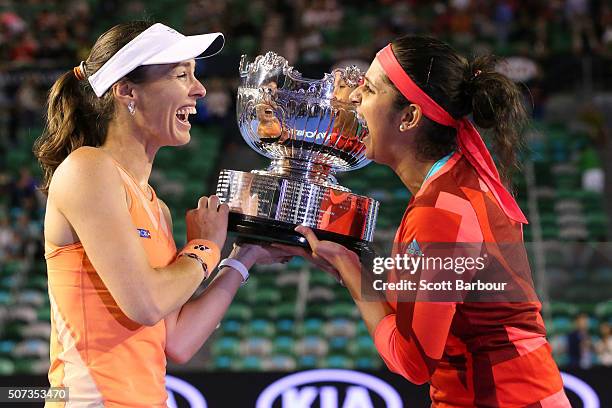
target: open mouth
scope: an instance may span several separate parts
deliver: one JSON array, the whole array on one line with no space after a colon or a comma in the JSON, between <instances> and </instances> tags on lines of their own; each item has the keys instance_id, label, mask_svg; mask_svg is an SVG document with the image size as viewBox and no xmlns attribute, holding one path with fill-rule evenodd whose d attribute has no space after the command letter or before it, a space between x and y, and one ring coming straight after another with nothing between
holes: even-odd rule
<instances>
[{"instance_id":1,"label":"open mouth","mask_svg":"<svg viewBox=\"0 0 612 408\"><path fill-rule=\"evenodd\" d=\"M356 114L359 125L365 129L367 132L368 128L367 123L365 119L361 114Z\"/></svg>"},{"instance_id":2,"label":"open mouth","mask_svg":"<svg viewBox=\"0 0 612 408\"><path fill-rule=\"evenodd\" d=\"M197 112L196 108L192 106L188 106L190 107L183 107L177 110L176 115L177 119L181 122L185 124L189 124L189 115L192 114L196 114Z\"/></svg>"}]
</instances>

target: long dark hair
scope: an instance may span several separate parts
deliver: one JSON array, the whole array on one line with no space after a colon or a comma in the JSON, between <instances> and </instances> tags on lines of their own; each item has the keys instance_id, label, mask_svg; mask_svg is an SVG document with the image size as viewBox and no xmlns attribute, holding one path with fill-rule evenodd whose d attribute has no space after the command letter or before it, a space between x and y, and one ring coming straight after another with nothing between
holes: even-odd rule
<instances>
[{"instance_id":1,"label":"long dark hair","mask_svg":"<svg viewBox=\"0 0 612 408\"><path fill-rule=\"evenodd\" d=\"M460 55L450 46L435 38L419 36L403 36L392 42L392 49L398 61L404 70L417 85L452 116L457 119L472 113L474 124L483 129L491 129L492 143L493 151L497 159L499 169L503 179L508 183L514 170L519 168L518 153L524 146L522 130L528 119L520 89L509 78L495 71L496 58L490 55L480 56L470 61ZM417 136L417 157L421 160L437 160L457 148L455 129L441 125L423 117L424 124ZM395 102L396 109L401 109L411 103L397 91L398 95Z\"/></svg>"},{"instance_id":2,"label":"long dark hair","mask_svg":"<svg viewBox=\"0 0 612 408\"><path fill-rule=\"evenodd\" d=\"M115 113L114 101L111 88L98 99L87 80L78 80L71 69L59 77L50 90L47 101L46 125L42 135L34 142L33 151L43 170L43 180L39 189L48 194L49 185L54 172L61 162L73 151L82 146L100 146L105 142L108 125ZM92 48L85 62L83 74L87 77L93 74L119 50L134 38L153 24L146 21L135 21L114 26L99 37ZM124 77L132 82L140 83L146 80L146 67L138 67Z\"/></svg>"}]
</instances>

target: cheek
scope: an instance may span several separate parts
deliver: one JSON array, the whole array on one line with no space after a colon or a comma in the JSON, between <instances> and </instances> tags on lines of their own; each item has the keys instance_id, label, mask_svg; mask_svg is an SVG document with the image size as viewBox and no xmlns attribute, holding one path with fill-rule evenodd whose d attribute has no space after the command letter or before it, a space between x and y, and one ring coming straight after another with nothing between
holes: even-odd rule
<instances>
[{"instance_id":1,"label":"cheek","mask_svg":"<svg viewBox=\"0 0 612 408\"><path fill-rule=\"evenodd\" d=\"M175 104L172 103L172 95L170 95L166 92L161 91L157 93L150 93L146 95L147 101L146 114L145 116L147 121L151 124L167 121L169 117L174 116L175 112L171 112L174 108Z\"/></svg>"},{"instance_id":2,"label":"cheek","mask_svg":"<svg viewBox=\"0 0 612 408\"><path fill-rule=\"evenodd\" d=\"M390 125L390 119L386 111L374 105L368 112L368 126L371 131L373 131L375 137L378 138L387 131Z\"/></svg>"}]
</instances>

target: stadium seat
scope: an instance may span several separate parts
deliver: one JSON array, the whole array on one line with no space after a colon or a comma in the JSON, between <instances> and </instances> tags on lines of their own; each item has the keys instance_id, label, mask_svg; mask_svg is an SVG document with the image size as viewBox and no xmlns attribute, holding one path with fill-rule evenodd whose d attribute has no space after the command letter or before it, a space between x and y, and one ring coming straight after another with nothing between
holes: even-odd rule
<instances>
[{"instance_id":1,"label":"stadium seat","mask_svg":"<svg viewBox=\"0 0 612 408\"><path fill-rule=\"evenodd\" d=\"M295 331L296 325L294 320L292 319L282 318L284 319L279 319L276 323L276 331L278 335L292 335Z\"/></svg>"},{"instance_id":2,"label":"stadium seat","mask_svg":"<svg viewBox=\"0 0 612 408\"><path fill-rule=\"evenodd\" d=\"M272 350L272 342L269 338L259 337L252 337L248 338L244 338L241 343L240 348L242 356L266 356L270 354Z\"/></svg>"},{"instance_id":3,"label":"stadium seat","mask_svg":"<svg viewBox=\"0 0 612 408\"><path fill-rule=\"evenodd\" d=\"M333 318L353 318L357 317L358 313L356 308L353 303L345 302L338 302L340 303L333 304L328 307L325 312L326 317L330 319Z\"/></svg>"},{"instance_id":4,"label":"stadium seat","mask_svg":"<svg viewBox=\"0 0 612 408\"><path fill-rule=\"evenodd\" d=\"M333 336L328 339L328 349L330 354L341 354L348 353L348 348L350 340L348 337L340 336Z\"/></svg>"},{"instance_id":5,"label":"stadium seat","mask_svg":"<svg viewBox=\"0 0 612 408\"><path fill-rule=\"evenodd\" d=\"M13 361L7 358L0 358L0 376L9 376L14 374L16 370L15 365Z\"/></svg>"},{"instance_id":6,"label":"stadium seat","mask_svg":"<svg viewBox=\"0 0 612 408\"><path fill-rule=\"evenodd\" d=\"M268 320L262 319L256 319L246 323L243 327L243 336L246 337L254 336L255 337L272 337L275 332L275 327L273 323Z\"/></svg>"},{"instance_id":7,"label":"stadium seat","mask_svg":"<svg viewBox=\"0 0 612 408\"><path fill-rule=\"evenodd\" d=\"M602 320L611 320L612 318L612 301L606 301L596 305L595 310L596 315Z\"/></svg>"},{"instance_id":8,"label":"stadium seat","mask_svg":"<svg viewBox=\"0 0 612 408\"><path fill-rule=\"evenodd\" d=\"M551 331L557 334L566 334L573 330L574 326L572 320L563 316L558 317L553 317Z\"/></svg>"},{"instance_id":9,"label":"stadium seat","mask_svg":"<svg viewBox=\"0 0 612 408\"><path fill-rule=\"evenodd\" d=\"M295 350L298 355L310 355L323 356L327 353L328 349L328 344L326 340L322 337L314 335L309 335L311 336L306 336L296 342L295 346Z\"/></svg>"},{"instance_id":10,"label":"stadium seat","mask_svg":"<svg viewBox=\"0 0 612 408\"><path fill-rule=\"evenodd\" d=\"M325 335L329 337L334 336L340 336L351 337L355 335L356 331L356 326L354 322L348 319L344 318L337 318L331 320L325 324L324 331Z\"/></svg>"},{"instance_id":11,"label":"stadium seat","mask_svg":"<svg viewBox=\"0 0 612 408\"><path fill-rule=\"evenodd\" d=\"M319 364L319 367L323 367L347 369L354 369L354 361L350 358L344 355L329 355L322 360Z\"/></svg>"},{"instance_id":12,"label":"stadium seat","mask_svg":"<svg viewBox=\"0 0 612 408\"><path fill-rule=\"evenodd\" d=\"M245 356L242 360L235 360L232 365L232 369L236 370L245 371L260 371L263 367L263 361L261 357L253 355Z\"/></svg>"},{"instance_id":13,"label":"stadium seat","mask_svg":"<svg viewBox=\"0 0 612 408\"><path fill-rule=\"evenodd\" d=\"M262 285L263 287L256 292L253 298L253 303L260 305L274 305L278 303L281 299L281 295L279 290L274 287L275 286L266 287Z\"/></svg>"},{"instance_id":14,"label":"stadium seat","mask_svg":"<svg viewBox=\"0 0 612 408\"><path fill-rule=\"evenodd\" d=\"M216 338L211 348L213 355L217 355L234 356L240 354L240 342L238 338L234 337L223 337L219 338Z\"/></svg>"},{"instance_id":15,"label":"stadium seat","mask_svg":"<svg viewBox=\"0 0 612 408\"><path fill-rule=\"evenodd\" d=\"M220 329L219 327L220 331L221 332L225 335L236 336L238 336L241 330L242 325L241 321L230 319L225 319L221 322Z\"/></svg>"},{"instance_id":16,"label":"stadium seat","mask_svg":"<svg viewBox=\"0 0 612 408\"><path fill-rule=\"evenodd\" d=\"M232 367L232 362L234 361L233 357L224 355L219 355L221 356L216 356L212 361L212 367L210 367L214 370L230 370Z\"/></svg>"},{"instance_id":17,"label":"stadium seat","mask_svg":"<svg viewBox=\"0 0 612 408\"><path fill-rule=\"evenodd\" d=\"M45 339L48 343L51 333L51 325L49 321L40 321L31 323L27 325L23 328L22 333L25 338L36 339Z\"/></svg>"},{"instance_id":18,"label":"stadium seat","mask_svg":"<svg viewBox=\"0 0 612 408\"><path fill-rule=\"evenodd\" d=\"M267 358L262 361L262 369L270 371L292 371L296 369L297 365L295 358L289 355L274 355Z\"/></svg>"},{"instance_id":19,"label":"stadium seat","mask_svg":"<svg viewBox=\"0 0 612 408\"><path fill-rule=\"evenodd\" d=\"M354 368L358 370L376 370L381 368L382 364L382 360L377 357L357 357L355 359Z\"/></svg>"},{"instance_id":20,"label":"stadium seat","mask_svg":"<svg viewBox=\"0 0 612 408\"><path fill-rule=\"evenodd\" d=\"M277 319L294 319L296 312L296 304L295 300L293 301L284 301L278 304L278 305L275 309Z\"/></svg>"},{"instance_id":21,"label":"stadium seat","mask_svg":"<svg viewBox=\"0 0 612 408\"><path fill-rule=\"evenodd\" d=\"M379 355L374 345L372 338L368 335L363 335L356 338L351 344L349 348L350 353L354 356L366 356Z\"/></svg>"},{"instance_id":22,"label":"stadium seat","mask_svg":"<svg viewBox=\"0 0 612 408\"><path fill-rule=\"evenodd\" d=\"M577 306L573 304L561 302L554 302L550 304L550 312L553 317L565 317L570 318L575 316L579 311Z\"/></svg>"},{"instance_id":23,"label":"stadium seat","mask_svg":"<svg viewBox=\"0 0 612 408\"><path fill-rule=\"evenodd\" d=\"M302 355L298 357L297 361L297 365L298 369L303 370L316 368L318 364L318 357L315 355L308 354L310 355Z\"/></svg>"},{"instance_id":24,"label":"stadium seat","mask_svg":"<svg viewBox=\"0 0 612 408\"><path fill-rule=\"evenodd\" d=\"M250 319L252 315L252 311L247 305L238 303L233 303L228 309L223 319L229 320L233 320L242 322L246 321Z\"/></svg>"},{"instance_id":25,"label":"stadium seat","mask_svg":"<svg viewBox=\"0 0 612 408\"><path fill-rule=\"evenodd\" d=\"M303 323L300 330L301 334L306 336L311 335L319 335L323 334L324 323L322 319L316 318L307 318Z\"/></svg>"},{"instance_id":26,"label":"stadium seat","mask_svg":"<svg viewBox=\"0 0 612 408\"><path fill-rule=\"evenodd\" d=\"M316 303L323 302L332 302L335 298L335 294L333 290L329 287L317 286L318 287L311 288L308 293L307 298L308 302Z\"/></svg>"},{"instance_id":27,"label":"stadium seat","mask_svg":"<svg viewBox=\"0 0 612 408\"><path fill-rule=\"evenodd\" d=\"M295 345L295 340L291 337L285 336L276 337L273 341L272 350L274 354L279 354L290 355L294 354L295 350L294 351Z\"/></svg>"},{"instance_id":28,"label":"stadium seat","mask_svg":"<svg viewBox=\"0 0 612 408\"><path fill-rule=\"evenodd\" d=\"M17 343L13 351L13 355L18 358L29 358L29 357L41 359L49 357L49 341L40 339L27 338L27 339Z\"/></svg>"}]
</instances>

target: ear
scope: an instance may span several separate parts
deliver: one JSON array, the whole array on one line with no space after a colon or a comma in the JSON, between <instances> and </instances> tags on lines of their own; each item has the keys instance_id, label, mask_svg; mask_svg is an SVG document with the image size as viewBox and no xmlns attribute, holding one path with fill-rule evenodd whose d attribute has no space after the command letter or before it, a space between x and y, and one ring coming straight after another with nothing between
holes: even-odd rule
<instances>
[{"instance_id":1,"label":"ear","mask_svg":"<svg viewBox=\"0 0 612 408\"><path fill-rule=\"evenodd\" d=\"M422 111L420 106L415 104L411 104L402 110L400 130L404 131L415 128L417 127L422 117Z\"/></svg>"},{"instance_id":2,"label":"ear","mask_svg":"<svg viewBox=\"0 0 612 408\"><path fill-rule=\"evenodd\" d=\"M130 82L125 80L121 80L114 84L112 87L113 94L117 101L123 105L127 106L131 101L135 101L136 97L135 98L134 86Z\"/></svg>"}]
</instances>

